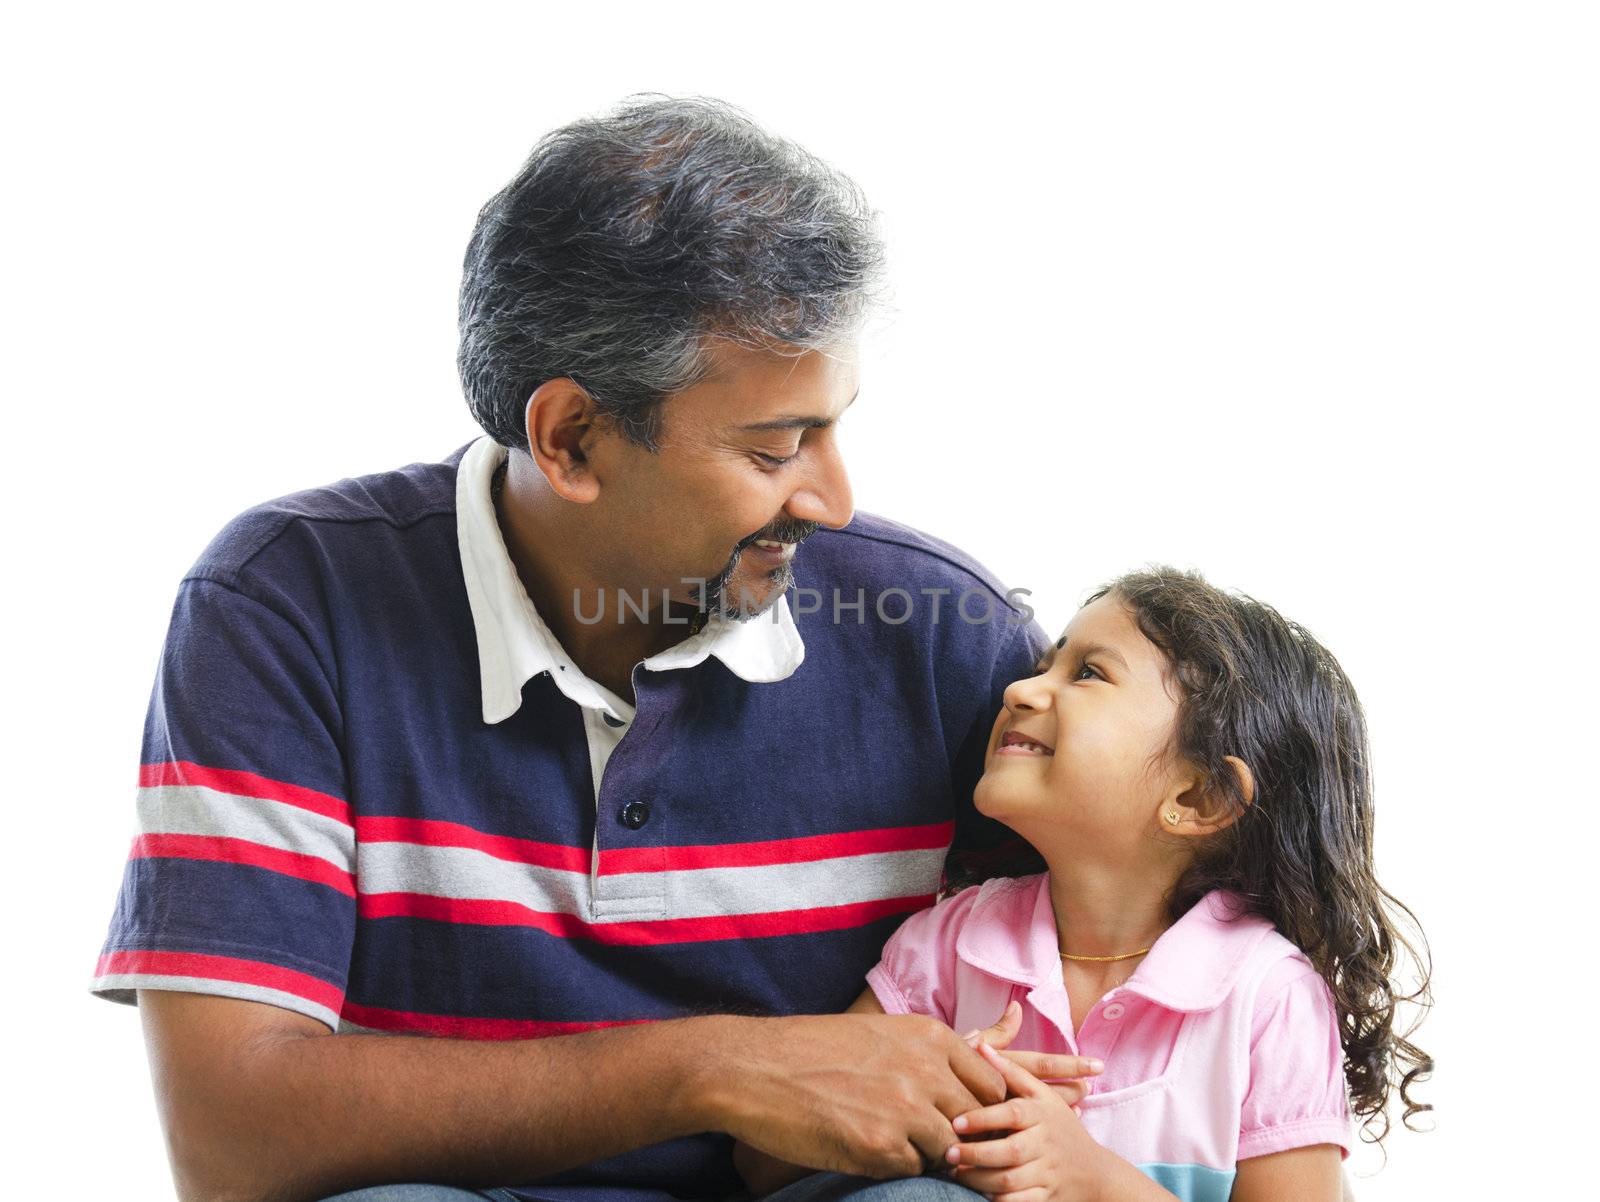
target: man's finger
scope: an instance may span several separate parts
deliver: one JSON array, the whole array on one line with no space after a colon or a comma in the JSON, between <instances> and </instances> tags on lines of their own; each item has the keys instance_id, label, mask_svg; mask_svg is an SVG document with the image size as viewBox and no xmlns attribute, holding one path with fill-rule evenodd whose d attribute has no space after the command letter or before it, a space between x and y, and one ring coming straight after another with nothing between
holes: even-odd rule
<instances>
[{"instance_id":1,"label":"man's finger","mask_svg":"<svg viewBox=\"0 0 1600 1202\"><path fill-rule=\"evenodd\" d=\"M1003 1076L972 1047L959 1040L955 1040L950 1052L949 1063L951 1070L969 1093L971 1099L964 1104L960 1098L949 1097L938 1099L939 1109L950 1119L967 1110L1003 1100L1006 1095L1006 1086Z\"/></svg>"}]
</instances>

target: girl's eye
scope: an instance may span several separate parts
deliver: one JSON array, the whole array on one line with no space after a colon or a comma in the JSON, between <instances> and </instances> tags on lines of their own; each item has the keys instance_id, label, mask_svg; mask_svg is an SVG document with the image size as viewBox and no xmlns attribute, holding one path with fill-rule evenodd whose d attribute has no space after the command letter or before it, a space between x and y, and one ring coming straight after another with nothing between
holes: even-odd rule
<instances>
[{"instance_id":1,"label":"girl's eye","mask_svg":"<svg viewBox=\"0 0 1600 1202\"><path fill-rule=\"evenodd\" d=\"M1105 679L1098 669L1086 663L1079 667L1072 677L1074 681L1084 679L1086 672L1091 679ZM1041 664L1035 666L1032 675L1037 676L1045 674L1050 670L1052 664Z\"/></svg>"}]
</instances>

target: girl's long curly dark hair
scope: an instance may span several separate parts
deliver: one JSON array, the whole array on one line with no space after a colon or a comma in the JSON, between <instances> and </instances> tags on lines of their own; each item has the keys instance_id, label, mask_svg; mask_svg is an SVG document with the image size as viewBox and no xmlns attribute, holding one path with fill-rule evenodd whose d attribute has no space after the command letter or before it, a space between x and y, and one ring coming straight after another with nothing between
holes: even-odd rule
<instances>
[{"instance_id":1,"label":"girl's long curly dark hair","mask_svg":"<svg viewBox=\"0 0 1600 1202\"><path fill-rule=\"evenodd\" d=\"M1398 1092L1405 1125L1432 1106L1413 1100L1411 1087L1431 1074L1434 1062L1408 1038L1430 1004L1431 959L1416 916L1376 881L1373 863L1373 806L1365 716L1352 686L1336 659L1302 627L1252 598L1224 593L1195 573L1155 567L1123 576L1092 595L1085 604L1109 595L1127 604L1143 633L1165 654L1181 693L1174 751L1208 775L1212 792L1237 816L1231 826L1202 842L1169 901L1174 922L1213 888L1232 891L1304 951L1333 992L1352 1106L1372 1143L1389 1131L1388 1102ZM1043 858L1019 839L980 856L952 857L944 895L991 877L1043 872ZM1224 757L1240 757L1254 773L1256 791L1252 801ZM1401 994L1394 985L1404 957L1416 974L1416 988ZM1397 1031L1398 1002L1414 1003L1418 1020Z\"/></svg>"}]
</instances>

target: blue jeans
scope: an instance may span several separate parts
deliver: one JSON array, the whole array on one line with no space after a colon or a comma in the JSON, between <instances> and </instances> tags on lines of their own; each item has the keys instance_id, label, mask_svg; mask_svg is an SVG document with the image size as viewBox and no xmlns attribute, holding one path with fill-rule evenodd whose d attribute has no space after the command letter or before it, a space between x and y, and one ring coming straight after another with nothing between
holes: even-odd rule
<instances>
[{"instance_id":1,"label":"blue jeans","mask_svg":"<svg viewBox=\"0 0 1600 1202\"><path fill-rule=\"evenodd\" d=\"M435 1184L393 1184L358 1189L325 1198L321 1202L516 1202L511 1194L500 1189L474 1190Z\"/></svg>"},{"instance_id":2,"label":"blue jeans","mask_svg":"<svg viewBox=\"0 0 1600 1202\"><path fill-rule=\"evenodd\" d=\"M864 1202L969 1202L982 1196L953 1182L933 1177L917 1177L884 1181L823 1171L807 1177L767 1196L766 1202ZM511 1196L504 1190L492 1189L479 1191L441 1185L419 1184L400 1184L365 1188L325 1198L321 1202L510 1202Z\"/></svg>"},{"instance_id":3,"label":"blue jeans","mask_svg":"<svg viewBox=\"0 0 1600 1202\"><path fill-rule=\"evenodd\" d=\"M765 1202L839 1202L844 1199L856 1202L983 1202L983 1196L955 1182L932 1176L913 1177L884 1181L832 1172L819 1172L766 1196Z\"/></svg>"}]
</instances>

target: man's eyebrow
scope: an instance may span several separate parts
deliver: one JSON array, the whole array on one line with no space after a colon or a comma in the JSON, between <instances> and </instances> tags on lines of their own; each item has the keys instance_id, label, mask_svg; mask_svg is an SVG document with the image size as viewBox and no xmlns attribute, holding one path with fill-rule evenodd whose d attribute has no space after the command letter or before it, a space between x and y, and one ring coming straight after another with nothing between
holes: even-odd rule
<instances>
[{"instance_id":1,"label":"man's eyebrow","mask_svg":"<svg viewBox=\"0 0 1600 1202\"><path fill-rule=\"evenodd\" d=\"M834 424L835 419L826 419L813 416L785 416L757 423L736 427L742 431L750 432L793 429L826 428ZM849 408L859 396L859 389L844 408Z\"/></svg>"},{"instance_id":2,"label":"man's eyebrow","mask_svg":"<svg viewBox=\"0 0 1600 1202\"><path fill-rule=\"evenodd\" d=\"M1097 655L1113 660L1125 670L1131 670L1124 656L1114 648L1101 643L1082 644L1078 650L1079 659L1085 659ZM1053 661L1056 651L1062 647L1066 640L1061 639L1045 652L1037 663L1041 668Z\"/></svg>"}]
</instances>

